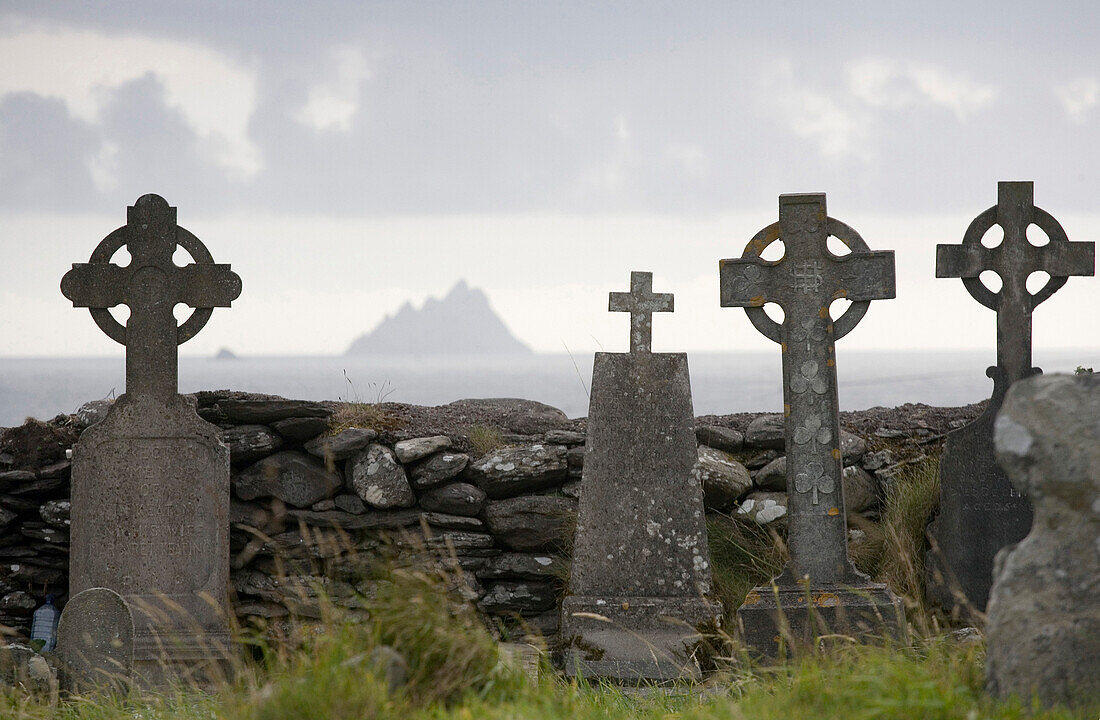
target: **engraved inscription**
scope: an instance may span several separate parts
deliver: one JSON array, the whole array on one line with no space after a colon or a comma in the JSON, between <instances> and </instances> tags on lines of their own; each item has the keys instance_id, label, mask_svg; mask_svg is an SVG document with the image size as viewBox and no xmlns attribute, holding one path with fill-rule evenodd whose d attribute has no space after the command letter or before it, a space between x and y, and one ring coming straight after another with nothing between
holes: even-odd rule
<instances>
[{"instance_id":1,"label":"engraved inscription","mask_svg":"<svg viewBox=\"0 0 1100 720\"><path fill-rule=\"evenodd\" d=\"M807 260L794 263L793 276L793 286L796 290L806 294L817 293L823 284L823 263L819 260Z\"/></svg>"}]
</instances>

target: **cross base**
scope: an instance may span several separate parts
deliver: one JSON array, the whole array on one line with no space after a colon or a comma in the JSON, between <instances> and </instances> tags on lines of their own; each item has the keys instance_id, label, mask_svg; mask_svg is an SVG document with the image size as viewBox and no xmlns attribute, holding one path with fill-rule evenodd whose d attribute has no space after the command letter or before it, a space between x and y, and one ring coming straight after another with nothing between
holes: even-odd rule
<instances>
[{"instance_id":1,"label":"cross base","mask_svg":"<svg viewBox=\"0 0 1100 720\"><path fill-rule=\"evenodd\" d=\"M701 670L692 653L693 646L703 638L698 630L716 629L721 615L721 605L702 598L686 597L601 597L571 596L564 599L561 637L568 647L563 653L563 664L566 675L610 680L625 684L633 684L701 679Z\"/></svg>"},{"instance_id":2,"label":"cross base","mask_svg":"<svg viewBox=\"0 0 1100 720\"><path fill-rule=\"evenodd\" d=\"M809 587L810 603L804 585L760 586L753 589L737 612L738 623L746 646L751 654L759 658L772 659L809 647L817 641L828 636L857 639L861 642L905 641L907 633L902 601L883 584L869 583L860 586L816 585Z\"/></svg>"}]
</instances>

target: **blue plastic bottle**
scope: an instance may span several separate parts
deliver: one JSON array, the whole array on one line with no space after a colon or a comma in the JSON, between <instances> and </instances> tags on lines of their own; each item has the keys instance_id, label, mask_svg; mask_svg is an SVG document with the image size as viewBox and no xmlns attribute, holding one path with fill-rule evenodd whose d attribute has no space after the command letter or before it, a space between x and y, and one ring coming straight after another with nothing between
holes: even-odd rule
<instances>
[{"instance_id":1,"label":"blue plastic bottle","mask_svg":"<svg viewBox=\"0 0 1100 720\"><path fill-rule=\"evenodd\" d=\"M45 603L34 612L31 630L31 640L42 640L44 644L42 650L52 650L56 647L57 637L57 629L60 612L53 604L54 594L48 594L45 599Z\"/></svg>"}]
</instances>

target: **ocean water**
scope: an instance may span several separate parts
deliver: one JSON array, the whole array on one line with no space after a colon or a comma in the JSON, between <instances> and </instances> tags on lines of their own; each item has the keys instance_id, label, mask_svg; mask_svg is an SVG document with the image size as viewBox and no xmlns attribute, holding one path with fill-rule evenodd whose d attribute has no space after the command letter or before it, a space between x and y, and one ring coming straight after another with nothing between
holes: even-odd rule
<instances>
[{"instance_id":1,"label":"ocean water","mask_svg":"<svg viewBox=\"0 0 1100 720\"><path fill-rule=\"evenodd\" d=\"M181 357L179 386L181 392L224 388L315 400L395 401L433 406L468 397L519 397L536 400L561 408L570 417L586 416L593 358L591 354L544 354L508 359L480 358L455 359L334 357L256 357L227 360ZM993 387L984 370L996 361L993 352L840 351L837 355L841 410L853 410L915 402L952 407L988 398ZM27 417L46 419L63 412L71 412L86 401L124 392L124 359L114 358L0 358L0 426L18 425ZM699 415L781 410L782 405L780 353L688 354L695 412ZM1035 362L1047 372L1071 372L1079 365L1100 367L1100 349L1035 351Z\"/></svg>"}]
</instances>

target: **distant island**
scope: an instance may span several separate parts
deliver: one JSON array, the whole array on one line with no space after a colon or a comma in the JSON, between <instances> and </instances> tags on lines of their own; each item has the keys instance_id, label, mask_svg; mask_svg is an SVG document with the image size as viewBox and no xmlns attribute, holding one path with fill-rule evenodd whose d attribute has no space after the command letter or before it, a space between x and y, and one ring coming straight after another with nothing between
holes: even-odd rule
<instances>
[{"instance_id":1,"label":"distant island","mask_svg":"<svg viewBox=\"0 0 1100 720\"><path fill-rule=\"evenodd\" d=\"M482 290L470 287L461 279L441 301L430 297L419 310L407 302L393 316L387 315L372 331L357 338L346 351L346 355L418 355L422 356L475 355L511 356L532 354L531 349L515 338L490 306L487 296Z\"/></svg>"}]
</instances>

